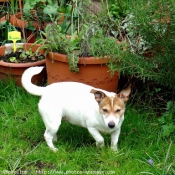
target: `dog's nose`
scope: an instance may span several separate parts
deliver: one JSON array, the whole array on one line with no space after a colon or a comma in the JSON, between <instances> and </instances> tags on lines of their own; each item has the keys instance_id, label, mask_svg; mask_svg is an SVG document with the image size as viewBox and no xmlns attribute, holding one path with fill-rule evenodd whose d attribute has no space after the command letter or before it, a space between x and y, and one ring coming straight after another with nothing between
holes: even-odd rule
<instances>
[{"instance_id":1,"label":"dog's nose","mask_svg":"<svg viewBox=\"0 0 175 175\"><path fill-rule=\"evenodd\" d=\"M110 128L114 128L115 127L115 123L112 121L111 120L108 124L109 129Z\"/></svg>"}]
</instances>

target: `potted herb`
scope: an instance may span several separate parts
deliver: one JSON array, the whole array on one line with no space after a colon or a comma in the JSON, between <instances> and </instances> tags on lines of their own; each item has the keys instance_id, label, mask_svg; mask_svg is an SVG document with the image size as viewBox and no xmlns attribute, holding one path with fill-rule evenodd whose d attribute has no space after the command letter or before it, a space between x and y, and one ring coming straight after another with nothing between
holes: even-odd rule
<instances>
[{"instance_id":1,"label":"potted herb","mask_svg":"<svg viewBox=\"0 0 175 175\"><path fill-rule=\"evenodd\" d=\"M36 43L40 43L43 45L38 49L44 49L46 56L46 65L48 84L60 81L74 81L81 82L92 85L96 87L116 92L118 84L119 75L118 70L120 60L122 60L127 53L127 49L124 50L123 48L127 48L125 42L118 43L116 30L118 26L117 22L112 20L106 8L102 8L98 14L94 13L89 13L90 10L88 4L83 1L75 1L72 5L73 8L71 18L71 24L70 29L67 33L63 31L61 26L56 23L48 24L43 33L45 37L42 39L37 41ZM78 18L75 20L74 15Z\"/></svg>"},{"instance_id":2,"label":"potted herb","mask_svg":"<svg viewBox=\"0 0 175 175\"><path fill-rule=\"evenodd\" d=\"M98 26L88 25L90 26L85 25L78 34L75 32L69 37L61 32L61 27L55 23L47 26L44 33L45 37L42 41L42 46L38 49L44 49L46 56L46 65L48 84L62 81L73 81L80 82L92 85L96 87L116 92L118 84L118 80L119 76L117 69L117 65L119 64L119 60L126 54L123 50L123 43L119 45L114 37L108 37L104 35L102 30Z\"/></svg>"},{"instance_id":3,"label":"potted herb","mask_svg":"<svg viewBox=\"0 0 175 175\"><path fill-rule=\"evenodd\" d=\"M40 52L36 54L35 51L38 49L39 45L34 45L27 43L23 44L21 43L17 45L17 49L16 52L13 52L13 44L8 44L4 46L0 46L0 79L2 80L11 79L15 80L16 84L16 85L21 86L21 76L26 69L33 66L45 66L45 62L44 51L41 50ZM32 78L33 83L36 83L40 85L44 83L46 79L46 74L44 69L40 74Z\"/></svg>"}]
</instances>

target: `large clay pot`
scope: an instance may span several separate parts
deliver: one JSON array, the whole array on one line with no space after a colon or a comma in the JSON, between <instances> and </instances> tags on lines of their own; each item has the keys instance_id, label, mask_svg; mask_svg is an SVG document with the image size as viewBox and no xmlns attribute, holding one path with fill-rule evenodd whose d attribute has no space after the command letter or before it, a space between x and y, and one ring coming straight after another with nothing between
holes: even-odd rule
<instances>
[{"instance_id":1,"label":"large clay pot","mask_svg":"<svg viewBox=\"0 0 175 175\"><path fill-rule=\"evenodd\" d=\"M68 60L66 55L62 54L49 52L46 58L46 68L48 84L50 84L56 82L60 82L71 81L80 82L94 86L94 87L103 89L111 92L115 92L117 91L119 76L118 72L116 72L112 77L106 64L108 60L101 60L97 58L91 57L83 57L79 59L78 65L79 69L79 73L74 73L70 71L69 72ZM54 62L53 60L52 58L54 58ZM70 89L71 91L71 86Z\"/></svg>"},{"instance_id":2,"label":"large clay pot","mask_svg":"<svg viewBox=\"0 0 175 175\"><path fill-rule=\"evenodd\" d=\"M28 63L9 63L1 61L0 62L0 78L1 80L12 79L15 81L17 86L21 86L21 77L24 71L28 68L34 66L45 66L45 59L40 61ZM38 85L41 85L45 83L46 79L46 70L44 69L41 73L33 77L32 82ZM0 49L0 55L4 55L6 47L5 46L1 46ZM27 51L30 48L31 44L27 43L25 45L24 43L24 47ZM39 46L40 45L34 45L36 46L32 47L32 50L35 52ZM44 51L40 51L43 52L44 54Z\"/></svg>"}]
</instances>

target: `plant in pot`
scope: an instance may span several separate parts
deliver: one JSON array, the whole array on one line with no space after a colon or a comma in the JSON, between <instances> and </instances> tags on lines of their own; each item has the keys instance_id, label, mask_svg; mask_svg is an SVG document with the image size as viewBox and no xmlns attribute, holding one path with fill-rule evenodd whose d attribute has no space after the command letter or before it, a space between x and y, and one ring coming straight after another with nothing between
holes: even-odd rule
<instances>
[{"instance_id":1,"label":"plant in pot","mask_svg":"<svg viewBox=\"0 0 175 175\"><path fill-rule=\"evenodd\" d=\"M63 12L67 11L68 8L65 3L58 3L58 1L54 0L49 1L47 0L26 0L24 3L24 8L19 10L21 11L11 16L10 19L11 24L12 24L16 27L18 27L22 34L23 38L25 42L33 43L36 39L38 37L43 37L40 35L40 31L44 29L47 23L51 22L51 18L52 18L60 24L64 21L64 14L59 12Z\"/></svg>"},{"instance_id":2,"label":"plant in pot","mask_svg":"<svg viewBox=\"0 0 175 175\"><path fill-rule=\"evenodd\" d=\"M125 48L125 43L117 44L115 37L106 36L100 26L95 23L89 23L84 25L79 32L73 32L71 36L67 36L66 34L61 32L61 27L55 23L46 26L44 34L46 38L37 42L42 42L42 46L39 47L39 50L44 48L46 56L46 66L48 82L49 84L54 82L69 81L75 81L80 82L91 85L95 87L104 89L110 91L116 92L117 90L119 75L117 68L121 59L122 59L127 51L123 51L124 46Z\"/></svg>"},{"instance_id":3,"label":"plant in pot","mask_svg":"<svg viewBox=\"0 0 175 175\"><path fill-rule=\"evenodd\" d=\"M17 48L15 52L13 50L13 44L11 43L9 44L4 45L6 46L0 46L0 78L3 82L4 81L8 79L15 81L15 82L17 86L21 86L21 76L26 69L33 66L45 66L45 60L44 51L41 50L38 54L35 53L39 46L40 45L33 45L28 43L22 44L24 43L19 43L17 44ZM41 73L34 77L33 76L32 82L37 84L40 85L44 84L46 80L46 72L44 69Z\"/></svg>"}]
</instances>

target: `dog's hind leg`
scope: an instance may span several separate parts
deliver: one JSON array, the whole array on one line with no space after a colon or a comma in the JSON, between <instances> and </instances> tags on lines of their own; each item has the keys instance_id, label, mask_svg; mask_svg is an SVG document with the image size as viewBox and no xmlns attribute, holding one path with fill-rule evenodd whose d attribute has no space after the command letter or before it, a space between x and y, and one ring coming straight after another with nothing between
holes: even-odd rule
<instances>
[{"instance_id":1,"label":"dog's hind leg","mask_svg":"<svg viewBox=\"0 0 175 175\"><path fill-rule=\"evenodd\" d=\"M49 109L47 108L43 102L44 101L40 101L39 106L38 104L40 115L41 115L46 128L44 135L45 140L50 149L54 151L55 152L59 149L55 148L53 142L57 141L57 132L61 124L62 114L57 107L53 105L49 106Z\"/></svg>"},{"instance_id":2,"label":"dog's hind leg","mask_svg":"<svg viewBox=\"0 0 175 175\"><path fill-rule=\"evenodd\" d=\"M56 135L58 130L61 123L62 122L57 123L59 122L55 123L49 126L47 123L46 128L46 130L44 134L44 135L46 142L50 149L54 151L55 153L58 149L54 147L53 142L53 141L57 141L57 135Z\"/></svg>"}]
</instances>

